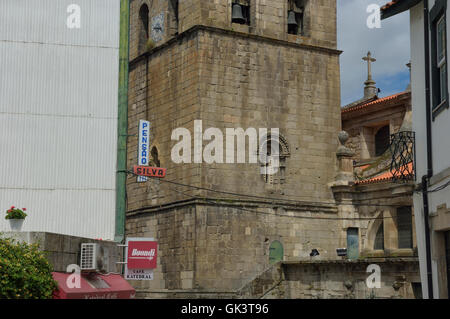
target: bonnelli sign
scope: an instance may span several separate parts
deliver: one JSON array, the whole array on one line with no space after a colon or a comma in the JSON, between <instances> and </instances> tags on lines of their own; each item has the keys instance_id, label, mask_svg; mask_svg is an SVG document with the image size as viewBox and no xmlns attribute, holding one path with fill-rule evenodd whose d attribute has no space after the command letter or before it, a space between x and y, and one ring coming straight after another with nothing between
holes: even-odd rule
<instances>
[{"instance_id":1,"label":"bonnelli sign","mask_svg":"<svg viewBox=\"0 0 450 319\"><path fill-rule=\"evenodd\" d=\"M157 242L152 239L154 238L127 238L126 244L127 248L126 256L125 279L128 280L153 280L153 271L157 266Z\"/></svg>"},{"instance_id":2,"label":"bonnelli sign","mask_svg":"<svg viewBox=\"0 0 450 319\"><path fill-rule=\"evenodd\" d=\"M157 242L153 241L130 241L128 244L128 248L127 265L128 269L152 269L156 268L156 260Z\"/></svg>"}]
</instances>

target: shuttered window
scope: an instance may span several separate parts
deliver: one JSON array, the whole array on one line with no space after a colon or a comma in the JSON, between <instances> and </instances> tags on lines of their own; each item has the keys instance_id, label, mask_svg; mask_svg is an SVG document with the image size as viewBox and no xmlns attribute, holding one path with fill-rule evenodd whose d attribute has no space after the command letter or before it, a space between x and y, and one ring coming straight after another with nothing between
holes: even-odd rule
<instances>
[{"instance_id":1,"label":"shuttered window","mask_svg":"<svg viewBox=\"0 0 450 319\"><path fill-rule=\"evenodd\" d=\"M397 210L397 217L398 239L398 248L413 248L412 233L412 211L410 206L406 207L402 207Z\"/></svg>"}]
</instances>

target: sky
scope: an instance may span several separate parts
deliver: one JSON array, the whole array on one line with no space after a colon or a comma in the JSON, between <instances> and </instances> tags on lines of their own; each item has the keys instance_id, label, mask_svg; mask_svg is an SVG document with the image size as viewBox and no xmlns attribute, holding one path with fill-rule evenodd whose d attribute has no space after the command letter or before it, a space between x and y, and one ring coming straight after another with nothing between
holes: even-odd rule
<instances>
[{"instance_id":1,"label":"sky","mask_svg":"<svg viewBox=\"0 0 450 319\"><path fill-rule=\"evenodd\" d=\"M363 97L364 83L367 78L367 62L362 61L362 57L367 55L367 51L371 51L373 57L378 60L372 64L373 79L377 82L376 86L381 89L380 97L391 95L405 90L409 83L409 71L406 65L410 60L409 11L381 21L381 28L371 29L367 27L367 19L371 13L365 11L370 4L377 4L381 6L385 4L390 0L337 0L338 8L338 49L343 51L340 57L341 81L341 101L342 107Z\"/></svg>"}]
</instances>

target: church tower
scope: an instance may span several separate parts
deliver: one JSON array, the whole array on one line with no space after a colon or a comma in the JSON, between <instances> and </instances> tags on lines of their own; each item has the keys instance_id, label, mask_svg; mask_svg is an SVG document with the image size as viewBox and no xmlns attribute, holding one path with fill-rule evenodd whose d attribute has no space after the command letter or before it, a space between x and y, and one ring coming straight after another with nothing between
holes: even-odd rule
<instances>
[{"instance_id":1,"label":"church tower","mask_svg":"<svg viewBox=\"0 0 450 319\"><path fill-rule=\"evenodd\" d=\"M149 120L151 165L167 168L167 176L162 180L150 179L146 182L138 182L136 176L127 178L127 214L126 237L154 237L158 242L158 264L153 281L134 283L140 292L149 297L156 296L157 291L183 290L194 291L235 291L278 261L309 259L312 249L318 249L321 258L335 258L338 234L336 221L331 218L320 221L314 218L336 216L337 210L329 184L335 177L337 137L341 127L339 64L340 51L336 50L336 0L182 0L130 0L130 46L127 160L129 169L138 163L138 126L140 120ZM264 171L264 164L248 162L252 149L247 135L245 163L231 162L225 149L227 129L240 129L248 133L249 128L279 129L279 169L273 175ZM199 149L194 142L196 134L206 133L210 127L223 133L223 162L208 163L200 156L210 141L203 136L203 144ZM191 162L175 163L171 152L178 140L173 140L173 133L179 127L191 132Z\"/></svg>"}]
</instances>

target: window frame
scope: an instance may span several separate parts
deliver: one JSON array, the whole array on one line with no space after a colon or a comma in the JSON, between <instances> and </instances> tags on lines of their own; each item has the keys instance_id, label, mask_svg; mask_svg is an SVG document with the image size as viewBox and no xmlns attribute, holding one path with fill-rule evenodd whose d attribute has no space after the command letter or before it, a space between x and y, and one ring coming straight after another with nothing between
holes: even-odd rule
<instances>
[{"instance_id":1,"label":"window frame","mask_svg":"<svg viewBox=\"0 0 450 319\"><path fill-rule=\"evenodd\" d=\"M448 66L447 21L447 17L446 13L447 9L447 0L437 0L430 12L431 30L431 53L432 57L431 66L432 88L432 117L433 121L444 109L448 109L450 105L449 103L448 76ZM444 51L444 55L442 59L439 59L439 49L438 51L439 42L438 35L440 23L444 23L445 41L442 50ZM444 90L442 84L442 73L445 72L445 82L446 84ZM445 63L444 71L441 69Z\"/></svg>"},{"instance_id":2,"label":"window frame","mask_svg":"<svg viewBox=\"0 0 450 319\"><path fill-rule=\"evenodd\" d=\"M398 208L397 209L397 245L398 249L413 249L414 245L413 232L412 208L412 206L403 206ZM403 247L401 239L400 232L404 230L405 229L400 229L404 227L404 224L400 225L400 214L407 214L409 226L408 233L409 238L408 239L409 243L408 247Z\"/></svg>"},{"instance_id":3,"label":"window frame","mask_svg":"<svg viewBox=\"0 0 450 319\"><path fill-rule=\"evenodd\" d=\"M385 250L384 239L384 221L382 221L378 227L376 232L373 244L373 250L378 251L383 251ZM381 248L377 245L381 244Z\"/></svg>"},{"instance_id":4,"label":"window frame","mask_svg":"<svg viewBox=\"0 0 450 319\"><path fill-rule=\"evenodd\" d=\"M251 7L252 5L251 0L233 0L231 4L231 14L232 12L234 3L235 4L237 4L241 6L243 16L245 20L245 23L240 24L240 23L233 22L232 16L231 19L231 24L238 24L242 25L251 26Z\"/></svg>"}]
</instances>

